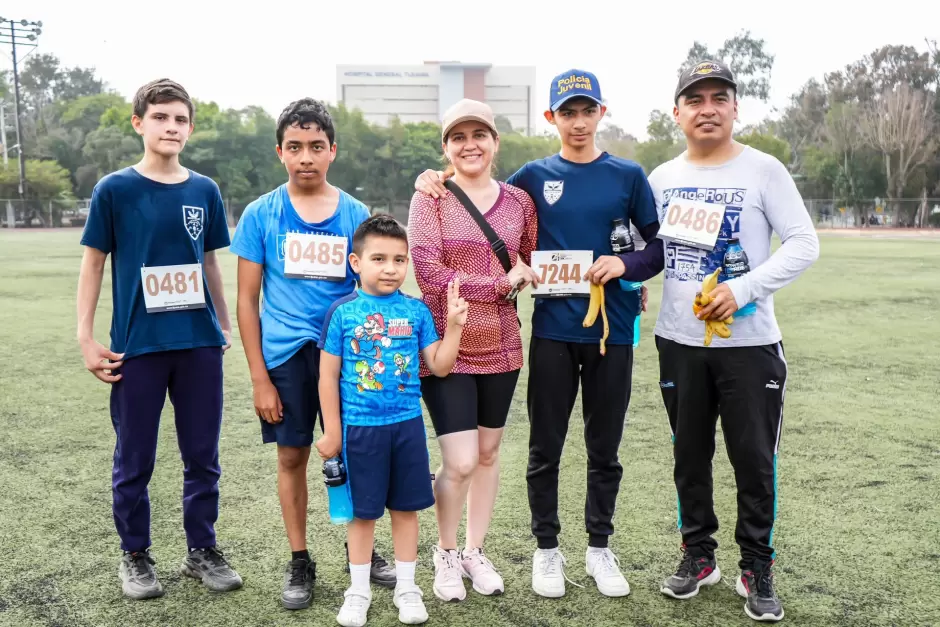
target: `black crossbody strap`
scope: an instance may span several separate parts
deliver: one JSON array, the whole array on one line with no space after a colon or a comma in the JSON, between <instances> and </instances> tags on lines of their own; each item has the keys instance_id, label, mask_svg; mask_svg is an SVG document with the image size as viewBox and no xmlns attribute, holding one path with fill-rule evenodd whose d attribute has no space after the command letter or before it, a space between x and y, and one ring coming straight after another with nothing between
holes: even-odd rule
<instances>
[{"instance_id":1,"label":"black crossbody strap","mask_svg":"<svg viewBox=\"0 0 940 627\"><path fill-rule=\"evenodd\" d=\"M490 244L491 248L501 263L506 273L510 272L512 268L512 264L505 243L499 236L463 190L451 179L444 180L445 187L458 199L483 232Z\"/></svg>"}]
</instances>

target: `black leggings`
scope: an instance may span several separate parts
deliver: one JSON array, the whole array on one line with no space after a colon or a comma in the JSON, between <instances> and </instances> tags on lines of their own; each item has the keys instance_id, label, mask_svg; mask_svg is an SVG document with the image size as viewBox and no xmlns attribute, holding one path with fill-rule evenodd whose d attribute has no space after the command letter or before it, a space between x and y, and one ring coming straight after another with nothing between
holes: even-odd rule
<instances>
[{"instance_id":1,"label":"black leggings","mask_svg":"<svg viewBox=\"0 0 940 627\"><path fill-rule=\"evenodd\" d=\"M473 375L469 374L451 374L442 378L432 375L423 377L421 381L422 394L438 437L452 433L471 430L475 430L479 427L498 429L505 426L519 374L519 370L502 373Z\"/></svg>"}]
</instances>

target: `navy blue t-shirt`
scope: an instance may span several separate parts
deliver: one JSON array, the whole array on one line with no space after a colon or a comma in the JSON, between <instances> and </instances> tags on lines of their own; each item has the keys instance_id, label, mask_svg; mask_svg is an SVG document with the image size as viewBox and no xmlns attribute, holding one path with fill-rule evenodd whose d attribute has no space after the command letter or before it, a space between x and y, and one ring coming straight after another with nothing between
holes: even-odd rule
<instances>
[{"instance_id":1,"label":"navy blue t-shirt","mask_svg":"<svg viewBox=\"0 0 940 627\"><path fill-rule=\"evenodd\" d=\"M205 252L229 246L230 239L224 206L218 186L212 179L191 171L188 180L174 184L161 183L148 178L129 167L108 175L100 180L93 191L89 214L81 240L82 245L94 248L111 255L112 297L111 351L125 354L125 359L146 353L211 346L223 346L225 342L203 274L202 287L205 291L206 308L148 313L145 304L141 267L204 263Z\"/></svg>"},{"instance_id":2,"label":"navy blue t-shirt","mask_svg":"<svg viewBox=\"0 0 940 627\"><path fill-rule=\"evenodd\" d=\"M605 153L590 163L576 163L564 159L558 154L526 164L505 182L527 192L536 204L538 223L537 250L593 250L595 262L602 255L613 255L610 240L613 219L621 218L640 229L659 222L651 188L639 164ZM588 328L581 326L589 303L588 298L569 297L565 298L536 298L531 331L536 337L567 342L593 343L599 341L603 331L601 321ZM613 345L632 345L634 322L640 308L640 291L623 291L619 281L611 280L605 286L605 301L610 330L607 343Z\"/></svg>"}]
</instances>

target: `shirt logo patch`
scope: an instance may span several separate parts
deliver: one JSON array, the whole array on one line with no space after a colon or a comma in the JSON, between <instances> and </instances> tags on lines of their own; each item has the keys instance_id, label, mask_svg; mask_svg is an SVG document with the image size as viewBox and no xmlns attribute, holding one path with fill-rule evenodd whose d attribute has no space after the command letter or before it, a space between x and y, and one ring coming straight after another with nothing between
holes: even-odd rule
<instances>
[{"instance_id":1,"label":"shirt logo patch","mask_svg":"<svg viewBox=\"0 0 940 627\"><path fill-rule=\"evenodd\" d=\"M182 208L185 229L190 236L192 240L197 241L204 229L205 209L201 207L189 206L184 205Z\"/></svg>"},{"instance_id":2,"label":"shirt logo patch","mask_svg":"<svg viewBox=\"0 0 940 627\"><path fill-rule=\"evenodd\" d=\"M545 181L543 188L543 195L546 201L551 205L555 204L561 197L563 192L564 181Z\"/></svg>"}]
</instances>

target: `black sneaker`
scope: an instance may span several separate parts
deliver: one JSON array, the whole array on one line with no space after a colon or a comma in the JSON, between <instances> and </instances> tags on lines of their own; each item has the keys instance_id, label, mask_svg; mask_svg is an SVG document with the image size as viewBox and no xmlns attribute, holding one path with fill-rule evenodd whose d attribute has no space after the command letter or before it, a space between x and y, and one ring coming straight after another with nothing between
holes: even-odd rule
<instances>
[{"instance_id":1,"label":"black sneaker","mask_svg":"<svg viewBox=\"0 0 940 627\"><path fill-rule=\"evenodd\" d=\"M313 590L316 577L316 564L314 560L296 559L288 564L284 577L284 586L282 594L282 604L286 609L293 610L304 609L310 606L313 596Z\"/></svg>"},{"instance_id":2,"label":"black sneaker","mask_svg":"<svg viewBox=\"0 0 940 627\"><path fill-rule=\"evenodd\" d=\"M736 585L736 592L747 599L744 608L746 615L755 621L776 622L784 619L784 611L774 589L772 567L774 562L756 562L751 569L744 570Z\"/></svg>"},{"instance_id":3,"label":"black sneaker","mask_svg":"<svg viewBox=\"0 0 940 627\"><path fill-rule=\"evenodd\" d=\"M242 587L242 578L229 565L225 559L222 552L215 547L203 549L190 550L180 568L182 574L202 581L210 590L218 592L226 592Z\"/></svg>"},{"instance_id":4,"label":"black sneaker","mask_svg":"<svg viewBox=\"0 0 940 627\"><path fill-rule=\"evenodd\" d=\"M713 585L721 581L721 574L714 557L694 556L689 551L684 549L683 556L676 573L667 578L662 584L661 591L664 595L681 600L692 598L698 594L701 587Z\"/></svg>"},{"instance_id":5,"label":"black sneaker","mask_svg":"<svg viewBox=\"0 0 940 627\"><path fill-rule=\"evenodd\" d=\"M156 561L150 556L149 551L123 553L118 573L122 583L123 594L129 598L138 600L163 596L164 590L157 578L154 566Z\"/></svg>"},{"instance_id":6,"label":"black sneaker","mask_svg":"<svg viewBox=\"0 0 940 627\"><path fill-rule=\"evenodd\" d=\"M397 580L395 569L379 554L373 549L371 560L370 579L370 583L387 588L394 588L396 584ZM345 572L349 574L349 560L348 543L345 543L346 549L346 561Z\"/></svg>"}]
</instances>

